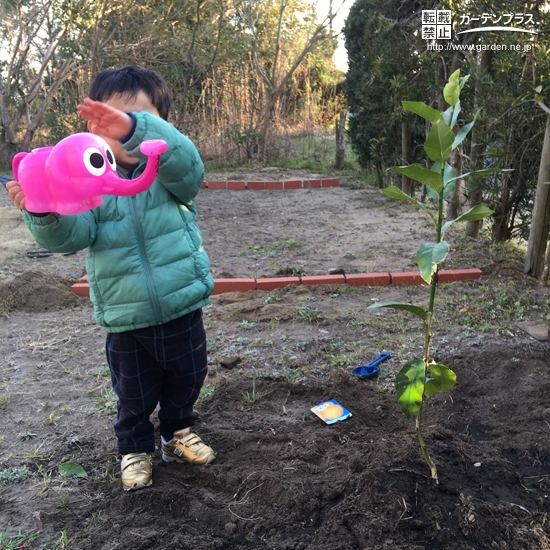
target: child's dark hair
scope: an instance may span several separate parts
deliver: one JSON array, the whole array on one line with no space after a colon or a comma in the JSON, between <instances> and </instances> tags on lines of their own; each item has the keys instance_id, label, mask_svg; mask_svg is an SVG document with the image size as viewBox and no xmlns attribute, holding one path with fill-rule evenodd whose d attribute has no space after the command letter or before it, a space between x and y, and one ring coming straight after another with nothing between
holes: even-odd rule
<instances>
[{"instance_id":1,"label":"child's dark hair","mask_svg":"<svg viewBox=\"0 0 550 550\"><path fill-rule=\"evenodd\" d=\"M161 118L167 120L172 104L171 96L166 83L162 77L155 70L134 66L125 66L121 68L106 69L97 74L91 85L89 92L90 99L97 101L105 101L115 96L128 96L134 99L140 91L144 92L158 111Z\"/></svg>"}]
</instances>

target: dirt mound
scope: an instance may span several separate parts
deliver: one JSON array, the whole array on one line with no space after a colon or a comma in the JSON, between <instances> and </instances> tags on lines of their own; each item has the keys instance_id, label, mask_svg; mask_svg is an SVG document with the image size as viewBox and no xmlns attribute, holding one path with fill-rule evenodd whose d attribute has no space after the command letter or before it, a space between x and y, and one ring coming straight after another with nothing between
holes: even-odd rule
<instances>
[{"instance_id":1,"label":"dirt mound","mask_svg":"<svg viewBox=\"0 0 550 550\"><path fill-rule=\"evenodd\" d=\"M81 306L81 300L71 291L72 280L63 277L32 271L27 271L11 280L0 284L0 313L4 314L15 312L35 313L57 311Z\"/></svg>"},{"instance_id":2,"label":"dirt mound","mask_svg":"<svg viewBox=\"0 0 550 550\"><path fill-rule=\"evenodd\" d=\"M212 298L212 303L216 306L214 311L209 313L212 318L217 319L231 318L238 322L244 321L253 322L286 321L290 320L296 317L297 313L297 308L293 305L273 304L269 302L269 293L259 291L257 292L232 292L216 296Z\"/></svg>"}]
</instances>

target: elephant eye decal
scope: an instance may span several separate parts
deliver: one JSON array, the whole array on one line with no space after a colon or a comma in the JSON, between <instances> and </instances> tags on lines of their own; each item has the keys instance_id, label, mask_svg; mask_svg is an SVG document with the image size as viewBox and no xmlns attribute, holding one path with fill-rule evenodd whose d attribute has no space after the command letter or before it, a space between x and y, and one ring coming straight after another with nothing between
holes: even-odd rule
<instances>
[{"instance_id":1,"label":"elephant eye decal","mask_svg":"<svg viewBox=\"0 0 550 550\"><path fill-rule=\"evenodd\" d=\"M105 145L105 154L108 162L111 168L116 171L116 163L113 152L112 151L110 147L106 144Z\"/></svg>"},{"instance_id":2,"label":"elephant eye decal","mask_svg":"<svg viewBox=\"0 0 550 550\"><path fill-rule=\"evenodd\" d=\"M99 176L103 175L106 169L106 164L105 159L103 155L99 149L92 147L88 147L84 152L83 157L83 161L85 166L89 173L95 176Z\"/></svg>"}]
</instances>

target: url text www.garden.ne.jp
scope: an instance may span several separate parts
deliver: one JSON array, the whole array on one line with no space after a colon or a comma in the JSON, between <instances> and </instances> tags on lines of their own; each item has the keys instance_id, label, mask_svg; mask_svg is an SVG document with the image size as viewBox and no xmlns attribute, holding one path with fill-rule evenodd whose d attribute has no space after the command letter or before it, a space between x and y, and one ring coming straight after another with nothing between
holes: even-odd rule
<instances>
[{"instance_id":1,"label":"url text www.garden.ne.jp","mask_svg":"<svg viewBox=\"0 0 550 550\"><path fill-rule=\"evenodd\" d=\"M432 43L427 43L427 50L439 52L444 51L460 51L475 52L490 51L514 51L526 53L532 51L532 44L527 43L523 44L457 44L452 42L448 42L444 44Z\"/></svg>"}]
</instances>

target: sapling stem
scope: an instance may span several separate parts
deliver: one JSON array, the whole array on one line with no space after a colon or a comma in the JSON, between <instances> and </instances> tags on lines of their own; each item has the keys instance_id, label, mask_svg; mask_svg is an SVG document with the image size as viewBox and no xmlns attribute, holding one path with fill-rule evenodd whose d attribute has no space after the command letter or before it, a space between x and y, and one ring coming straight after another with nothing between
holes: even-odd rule
<instances>
[{"instance_id":1,"label":"sapling stem","mask_svg":"<svg viewBox=\"0 0 550 550\"><path fill-rule=\"evenodd\" d=\"M432 330L432 323L434 316L435 302L435 298L438 282L438 276L439 266L437 266L432 277L427 315L425 326L426 328L423 359L425 367L424 376L424 387L426 383L430 352L431 339L433 335ZM428 451L421 430L423 401L416 416L416 432L420 447L426 462L430 469L432 478L438 484L438 477L437 468ZM441 195L438 196L438 218L436 230L437 234L437 243L441 242L442 223L443 219L443 200Z\"/></svg>"},{"instance_id":2,"label":"sapling stem","mask_svg":"<svg viewBox=\"0 0 550 550\"><path fill-rule=\"evenodd\" d=\"M421 431L421 423L423 406L421 405L416 417L416 432L420 447L423 454L424 458L430 469L432 478L438 485L438 475L436 466L430 456Z\"/></svg>"}]
</instances>

